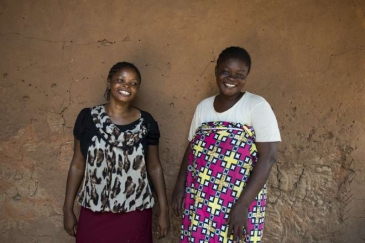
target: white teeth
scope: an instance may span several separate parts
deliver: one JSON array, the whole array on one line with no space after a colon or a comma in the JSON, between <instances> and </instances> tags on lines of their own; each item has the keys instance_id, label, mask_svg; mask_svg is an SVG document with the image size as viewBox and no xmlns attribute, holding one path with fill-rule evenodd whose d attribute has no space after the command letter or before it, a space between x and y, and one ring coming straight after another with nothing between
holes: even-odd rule
<instances>
[{"instance_id":1,"label":"white teeth","mask_svg":"<svg viewBox=\"0 0 365 243\"><path fill-rule=\"evenodd\" d=\"M129 92L125 91L119 91L119 93L121 93L123 95L129 96L131 94Z\"/></svg>"},{"instance_id":2,"label":"white teeth","mask_svg":"<svg viewBox=\"0 0 365 243\"><path fill-rule=\"evenodd\" d=\"M225 83L225 87L226 86L230 88L237 86L236 85Z\"/></svg>"}]
</instances>

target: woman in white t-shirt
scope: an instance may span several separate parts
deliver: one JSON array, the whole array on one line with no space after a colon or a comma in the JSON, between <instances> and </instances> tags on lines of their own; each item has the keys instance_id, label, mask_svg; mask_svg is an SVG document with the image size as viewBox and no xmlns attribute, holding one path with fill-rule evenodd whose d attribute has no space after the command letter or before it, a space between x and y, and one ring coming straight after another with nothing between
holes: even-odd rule
<instances>
[{"instance_id":1,"label":"woman in white t-shirt","mask_svg":"<svg viewBox=\"0 0 365 243\"><path fill-rule=\"evenodd\" d=\"M192 121L188 138L190 142L185 152L173 195L173 207L175 214L179 216L183 207L183 214L181 232L181 242L252 242L257 243L261 241L264 223L266 200L266 183L273 164L276 160L277 144L281 139L276 118L268 102L260 96L247 92L242 92L244 86L251 67L251 60L247 51L239 47L229 47L220 53L215 70L216 81L220 92L218 95L204 99L197 107Z\"/></svg>"}]
</instances>

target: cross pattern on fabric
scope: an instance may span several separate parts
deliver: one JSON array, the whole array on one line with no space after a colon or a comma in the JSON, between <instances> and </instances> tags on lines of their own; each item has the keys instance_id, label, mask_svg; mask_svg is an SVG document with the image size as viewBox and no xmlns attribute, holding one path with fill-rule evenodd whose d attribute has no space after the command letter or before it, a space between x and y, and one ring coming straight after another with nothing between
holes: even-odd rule
<instances>
[{"instance_id":1,"label":"cross pattern on fabric","mask_svg":"<svg viewBox=\"0 0 365 243\"><path fill-rule=\"evenodd\" d=\"M255 144L255 133L252 127L238 123L220 122L209 122L203 124L197 131L192 140L192 145L189 157L189 163L186 183L187 193L185 200L185 210L183 216L183 222L181 232L181 242L221 243L233 243L233 236L228 236L228 225L225 223L228 218L230 210L239 197L247 182L254 166L257 160L257 152ZM248 233L249 237L245 239L245 243L260 243L263 227L266 202L266 189L265 186L250 206L248 214Z\"/></svg>"}]
</instances>

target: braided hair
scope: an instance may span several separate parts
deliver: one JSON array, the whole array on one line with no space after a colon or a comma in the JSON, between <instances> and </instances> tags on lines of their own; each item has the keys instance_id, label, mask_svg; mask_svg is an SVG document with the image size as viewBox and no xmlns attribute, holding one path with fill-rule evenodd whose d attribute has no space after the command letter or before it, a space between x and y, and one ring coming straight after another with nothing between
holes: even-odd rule
<instances>
[{"instance_id":1,"label":"braided hair","mask_svg":"<svg viewBox=\"0 0 365 243\"><path fill-rule=\"evenodd\" d=\"M223 50L220 54L217 61L217 66L228 59L234 58L242 61L245 62L248 68L248 73L250 72L251 66L251 58L249 54L245 49L241 47L232 46Z\"/></svg>"},{"instance_id":2,"label":"braided hair","mask_svg":"<svg viewBox=\"0 0 365 243\"><path fill-rule=\"evenodd\" d=\"M134 70L138 77L140 82L142 81L141 76L141 75L138 69L134 64L128 62L122 61L124 62L119 62L112 66L109 72L108 76L108 80L110 80L113 76L116 73L122 69L126 68L130 68L130 69ZM110 90L107 86L107 88L104 94L105 99L109 101L110 97Z\"/></svg>"}]
</instances>

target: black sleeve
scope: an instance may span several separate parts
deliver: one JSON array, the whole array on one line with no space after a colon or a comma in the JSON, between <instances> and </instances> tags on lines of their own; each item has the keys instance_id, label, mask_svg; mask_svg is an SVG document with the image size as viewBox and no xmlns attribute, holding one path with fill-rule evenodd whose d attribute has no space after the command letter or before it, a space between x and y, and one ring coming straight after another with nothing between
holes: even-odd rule
<instances>
[{"instance_id":1,"label":"black sleeve","mask_svg":"<svg viewBox=\"0 0 365 243\"><path fill-rule=\"evenodd\" d=\"M147 125L148 130L147 139L147 144L150 145L159 145L160 132L159 129L158 124L150 114L146 112L143 112L144 114Z\"/></svg>"},{"instance_id":2,"label":"black sleeve","mask_svg":"<svg viewBox=\"0 0 365 243\"><path fill-rule=\"evenodd\" d=\"M81 110L76 120L75 125L73 131L73 135L74 135L76 139L81 140L82 137L86 130L86 127L87 117L90 113L90 109L89 108L85 108Z\"/></svg>"},{"instance_id":3,"label":"black sleeve","mask_svg":"<svg viewBox=\"0 0 365 243\"><path fill-rule=\"evenodd\" d=\"M151 124L151 128L148 134L148 145L159 145L160 132L159 129L158 124L154 119L153 122Z\"/></svg>"}]
</instances>

